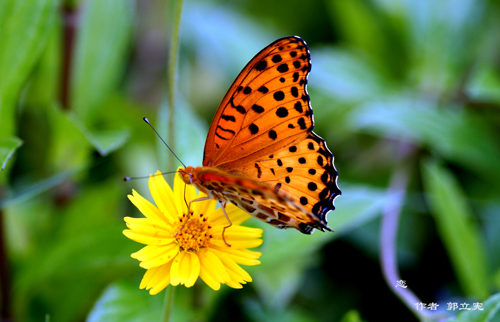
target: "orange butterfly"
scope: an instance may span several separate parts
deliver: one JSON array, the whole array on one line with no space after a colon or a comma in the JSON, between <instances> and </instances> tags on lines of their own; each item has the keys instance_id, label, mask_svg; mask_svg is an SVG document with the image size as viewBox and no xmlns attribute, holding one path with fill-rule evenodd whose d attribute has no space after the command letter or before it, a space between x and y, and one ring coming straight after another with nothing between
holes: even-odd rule
<instances>
[{"instance_id":1,"label":"orange butterfly","mask_svg":"<svg viewBox=\"0 0 500 322\"><path fill-rule=\"evenodd\" d=\"M341 193L337 185L338 173L333 164L333 157L324 140L313 132L313 114L306 88L307 78L311 68L310 54L307 45L300 37L292 36L276 40L258 53L243 69L225 95L212 121L206 141L202 168L189 166L179 170L184 182L193 185L199 190L206 193L208 197L191 201L198 201L210 198L218 200L223 210L229 201L255 217L278 228L293 227L305 234L311 234L315 228L331 231L326 222L326 213L334 209L333 200Z\"/></svg>"}]
</instances>

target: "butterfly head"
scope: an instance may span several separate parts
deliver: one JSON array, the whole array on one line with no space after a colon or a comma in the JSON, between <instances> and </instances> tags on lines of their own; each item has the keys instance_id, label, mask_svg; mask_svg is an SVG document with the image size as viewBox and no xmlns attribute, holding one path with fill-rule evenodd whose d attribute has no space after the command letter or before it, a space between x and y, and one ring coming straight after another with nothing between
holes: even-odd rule
<instances>
[{"instance_id":1,"label":"butterfly head","mask_svg":"<svg viewBox=\"0 0 500 322\"><path fill-rule=\"evenodd\" d=\"M194 171L195 168L191 166L189 166L182 169L182 168L178 170L184 183L189 184L193 184L195 180L193 179L195 178Z\"/></svg>"}]
</instances>

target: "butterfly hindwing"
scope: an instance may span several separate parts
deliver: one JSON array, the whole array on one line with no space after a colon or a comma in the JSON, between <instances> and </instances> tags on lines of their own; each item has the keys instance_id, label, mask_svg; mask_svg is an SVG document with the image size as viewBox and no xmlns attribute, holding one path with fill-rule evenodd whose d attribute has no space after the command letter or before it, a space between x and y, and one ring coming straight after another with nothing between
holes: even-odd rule
<instances>
[{"instance_id":1,"label":"butterfly hindwing","mask_svg":"<svg viewBox=\"0 0 500 322\"><path fill-rule=\"evenodd\" d=\"M256 159L280 149L306 136L313 126L312 111L306 89L307 77L311 67L308 47L303 40L298 37L287 37L275 41L260 52L249 62L236 79L224 98L218 109L210 127L205 147L203 165L229 169L234 168L248 160Z\"/></svg>"},{"instance_id":2,"label":"butterfly hindwing","mask_svg":"<svg viewBox=\"0 0 500 322\"><path fill-rule=\"evenodd\" d=\"M312 131L306 138L272 155L269 159L256 162L262 173L260 180L275 186L275 189L279 189L287 192L293 195L298 203L308 211L312 213L322 221L326 221L326 213L334 209L333 203L335 198L341 193L337 185L338 173L333 164L333 156L327 147L325 141Z\"/></svg>"},{"instance_id":3,"label":"butterfly hindwing","mask_svg":"<svg viewBox=\"0 0 500 322\"><path fill-rule=\"evenodd\" d=\"M280 228L295 228L306 234L311 234L315 227L324 230L330 230L324 219L320 219L305 208L297 203L294 197L288 192L271 187L268 183L264 182L249 180L243 180L239 175L231 175L215 168L204 167L198 172L197 177L201 182L203 187L212 192L216 198L225 202L230 202L244 210L256 218L274 226Z\"/></svg>"}]
</instances>

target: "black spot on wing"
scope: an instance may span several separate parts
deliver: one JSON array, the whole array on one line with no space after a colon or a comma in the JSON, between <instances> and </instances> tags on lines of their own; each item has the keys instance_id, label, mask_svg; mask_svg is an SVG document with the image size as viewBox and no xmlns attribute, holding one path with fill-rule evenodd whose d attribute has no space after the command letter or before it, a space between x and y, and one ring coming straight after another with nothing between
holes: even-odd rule
<instances>
[{"instance_id":1,"label":"black spot on wing","mask_svg":"<svg viewBox=\"0 0 500 322\"><path fill-rule=\"evenodd\" d=\"M287 64L285 63L280 65L279 65L277 69L280 73L284 73L288 71L289 69Z\"/></svg>"},{"instance_id":2,"label":"black spot on wing","mask_svg":"<svg viewBox=\"0 0 500 322\"><path fill-rule=\"evenodd\" d=\"M288 116L288 112L287 108L283 107L281 107L276 110L276 115L281 118L287 117Z\"/></svg>"},{"instance_id":3,"label":"black spot on wing","mask_svg":"<svg viewBox=\"0 0 500 322\"><path fill-rule=\"evenodd\" d=\"M251 125L250 123L249 129L252 135L256 135L254 134L258 133L259 129L258 126L253 123Z\"/></svg>"},{"instance_id":4,"label":"black spot on wing","mask_svg":"<svg viewBox=\"0 0 500 322\"><path fill-rule=\"evenodd\" d=\"M304 112L303 111L302 105L298 100L294 105L295 110L300 113Z\"/></svg>"},{"instance_id":5,"label":"black spot on wing","mask_svg":"<svg viewBox=\"0 0 500 322\"><path fill-rule=\"evenodd\" d=\"M266 69L267 67L267 62L264 60L261 61L255 65L255 69L258 71L262 71Z\"/></svg>"},{"instance_id":6,"label":"black spot on wing","mask_svg":"<svg viewBox=\"0 0 500 322\"><path fill-rule=\"evenodd\" d=\"M246 113L246 110L243 106L239 105L240 106L236 106L235 108L239 113L244 114Z\"/></svg>"},{"instance_id":7,"label":"black spot on wing","mask_svg":"<svg viewBox=\"0 0 500 322\"><path fill-rule=\"evenodd\" d=\"M256 104L255 103L252 107L252 110L255 112L260 114L260 113L264 112L264 108L263 107Z\"/></svg>"},{"instance_id":8,"label":"black spot on wing","mask_svg":"<svg viewBox=\"0 0 500 322\"><path fill-rule=\"evenodd\" d=\"M257 164L259 163L255 163L255 166L257 170L257 177L260 178L261 178L262 174L262 171L259 165Z\"/></svg>"},{"instance_id":9,"label":"black spot on wing","mask_svg":"<svg viewBox=\"0 0 500 322\"><path fill-rule=\"evenodd\" d=\"M230 115L222 115L221 118L227 121L235 122L236 121L234 116Z\"/></svg>"},{"instance_id":10,"label":"black spot on wing","mask_svg":"<svg viewBox=\"0 0 500 322\"><path fill-rule=\"evenodd\" d=\"M265 94L266 93L269 91L267 87L263 86L262 86L257 90L260 92Z\"/></svg>"},{"instance_id":11,"label":"black spot on wing","mask_svg":"<svg viewBox=\"0 0 500 322\"><path fill-rule=\"evenodd\" d=\"M297 122L301 129L303 130L307 129L304 118L300 117L302 118L299 118L298 122Z\"/></svg>"},{"instance_id":12,"label":"black spot on wing","mask_svg":"<svg viewBox=\"0 0 500 322\"><path fill-rule=\"evenodd\" d=\"M284 91L278 91L274 93L273 96L276 101L282 101L285 97L285 96L283 92Z\"/></svg>"}]
</instances>

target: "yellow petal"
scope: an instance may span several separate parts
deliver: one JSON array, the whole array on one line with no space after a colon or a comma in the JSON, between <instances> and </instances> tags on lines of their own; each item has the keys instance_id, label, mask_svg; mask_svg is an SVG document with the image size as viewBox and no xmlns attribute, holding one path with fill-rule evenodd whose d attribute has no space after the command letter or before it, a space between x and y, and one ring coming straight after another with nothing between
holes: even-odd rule
<instances>
[{"instance_id":1,"label":"yellow petal","mask_svg":"<svg viewBox=\"0 0 500 322\"><path fill-rule=\"evenodd\" d=\"M232 246L230 248L237 249L254 248L259 246L262 244L262 240L260 239L246 240L242 241L227 239L229 238L225 237L228 244ZM217 239L214 240L214 245L217 246L222 249L227 248L229 248L222 239L222 232L218 233L213 232L213 234Z\"/></svg>"},{"instance_id":2,"label":"yellow petal","mask_svg":"<svg viewBox=\"0 0 500 322\"><path fill-rule=\"evenodd\" d=\"M171 284L175 286L181 284L183 284L184 280L185 274L181 269L185 264L183 262L187 256L189 261L190 258L187 252L180 252L178 256L174 259L172 263L172 267L170 271L171 276L170 281Z\"/></svg>"},{"instance_id":3,"label":"yellow petal","mask_svg":"<svg viewBox=\"0 0 500 322\"><path fill-rule=\"evenodd\" d=\"M216 291L220 289L221 283L220 283L212 276L205 270L201 269L200 274L200 278L211 288Z\"/></svg>"},{"instance_id":4,"label":"yellow petal","mask_svg":"<svg viewBox=\"0 0 500 322\"><path fill-rule=\"evenodd\" d=\"M141 282L140 287L142 289L147 288L145 289L150 290L150 294L153 295L157 294L170 284L170 274L171 262L164 265L158 267L152 268L147 270Z\"/></svg>"},{"instance_id":5,"label":"yellow petal","mask_svg":"<svg viewBox=\"0 0 500 322\"><path fill-rule=\"evenodd\" d=\"M145 289L143 288L149 289L148 286L150 283L153 277L161 267L154 267L156 268L149 269L147 270L142 279L139 288L141 289Z\"/></svg>"},{"instance_id":6,"label":"yellow petal","mask_svg":"<svg viewBox=\"0 0 500 322\"><path fill-rule=\"evenodd\" d=\"M234 278L230 275L233 273L240 277L243 281L247 281L248 282L252 281L252 279L250 275L244 270L233 260L225 253L214 248L212 250L219 258L227 269L228 273L232 278L234 281Z\"/></svg>"},{"instance_id":7,"label":"yellow petal","mask_svg":"<svg viewBox=\"0 0 500 322\"><path fill-rule=\"evenodd\" d=\"M160 210L146 199L140 195L134 190L132 190L132 195L128 195L129 200L136 206L143 215L149 218L154 218L160 220L164 220L164 217Z\"/></svg>"},{"instance_id":8,"label":"yellow petal","mask_svg":"<svg viewBox=\"0 0 500 322\"><path fill-rule=\"evenodd\" d=\"M170 244L162 246L156 246L157 249L152 250L148 250L140 254L141 257L146 258L141 262L140 266L147 269L163 265L173 260L179 252L179 246L175 243Z\"/></svg>"},{"instance_id":9,"label":"yellow petal","mask_svg":"<svg viewBox=\"0 0 500 322\"><path fill-rule=\"evenodd\" d=\"M231 238L234 240L241 240L256 239L262 237L263 230L258 228L254 228L242 226L234 225L234 223L231 227L225 230L225 237L227 238Z\"/></svg>"},{"instance_id":10,"label":"yellow petal","mask_svg":"<svg viewBox=\"0 0 500 322\"><path fill-rule=\"evenodd\" d=\"M202 269L204 271L215 279L218 283L224 283L230 279L229 275L228 275L226 270L220 259L211 251L207 249L207 250L199 252L198 255L199 256Z\"/></svg>"},{"instance_id":11,"label":"yellow petal","mask_svg":"<svg viewBox=\"0 0 500 322\"><path fill-rule=\"evenodd\" d=\"M253 252L246 249L235 249L232 247L228 247L226 245L221 248L216 246L211 247L217 249L225 253L233 260L238 264L247 266L251 266L260 264L260 260L256 260L262 255L258 252Z\"/></svg>"},{"instance_id":12,"label":"yellow petal","mask_svg":"<svg viewBox=\"0 0 500 322\"><path fill-rule=\"evenodd\" d=\"M194 201L191 205L192 209L195 214L201 214L206 215L208 216L215 211L217 205L217 201L213 199L208 199L207 201L195 202ZM198 196L195 198L199 199L202 198L206 198L207 196L204 192L200 192Z\"/></svg>"},{"instance_id":13,"label":"yellow petal","mask_svg":"<svg viewBox=\"0 0 500 322\"><path fill-rule=\"evenodd\" d=\"M154 176L151 175L148 183L151 194L154 200L158 207L163 213L167 219L171 222L175 220L179 215L179 209L175 208L174 195L169 185L166 182L161 172L157 171Z\"/></svg>"},{"instance_id":14,"label":"yellow petal","mask_svg":"<svg viewBox=\"0 0 500 322\"><path fill-rule=\"evenodd\" d=\"M181 252L174 260L172 264L171 273L171 285L185 284L187 287L191 287L197 279L199 275L200 269L200 263L198 257L194 254L190 252Z\"/></svg>"},{"instance_id":15,"label":"yellow petal","mask_svg":"<svg viewBox=\"0 0 500 322\"><path fill-rule=\"evenodd\" d=\"M171 237L156 236L152 236L147 233L139 231L128 230L124 230L123 233L126 236L130 239L143 244L152 245L164 245L169 244L173 242L173 238Z\"/></svg>"},{"instance_id":16,"label":"yellow petal","mask_svg":"<svg viewBox=\"0 0 500 322\"><path fill-rule=\"evenodd\" d=\"M169 264L153 268L147 270L142 280L141 281L140 287L141 289L145 288L148 290L161 281L165 276L169 279L169 273L167 268L169 268Z\"/></svg>"},{"instance_id":17,"label":"yellow petal","mask_svg":"<svg viewBox=\"0 0 500 322\"><path fill-rule=\"evenodd\" d=\"M232 279L230 282L226 283L229 286L236 289L241 289L242 287L241 283L242 284L246 284L246 283L240 276L229 270L228 273Z\"/></svg>"},{"instance_id":18,"label":"yellow petal","mask_svg":"<svg viewBox=\"0 0 500 322\"><path fill-rule=\"evenodd\" d=\"M140 250L136 252L131 254L131 257L136 259L140 261L148 261L159 256L161 256L161 254L164 254L167 249L174 248L178 248L177 244L173 242L173 244L166 246L155 246L149 245L144 247Z\"/></svg>"},{"instance_id":19,"label":"yellow petal","mask_svg":"<svg viewBox=\"0 0 500 322\"><path fill-rule=\"evenodd\" d=\"M197 254L189 252L189 260L184 260L181 264L181 268L184 273L185 271L184 283L186 287L190 287L194 285L199 276L200 270L201 268L199 258ZM188 258L186 255L186 259Z\"/></svg>"},{"instance_id":20,"label":"yellow petal","mask_svg":"<svg viewBox=\"0 0 500 322\"><path fill-rule=\"evenodd\" d=\"M128 228L136 233L151 237L164 238L173 238L174 232L173 226L168 224L164 221L159 220L151 218L139 218L125 217L124 219L127 224Z\"/></svg>"}]
</instances>

